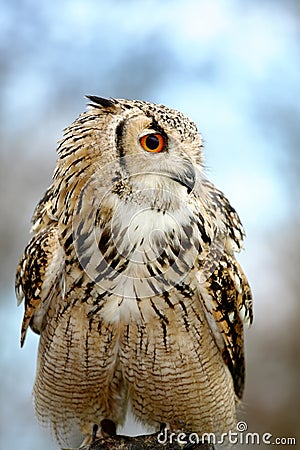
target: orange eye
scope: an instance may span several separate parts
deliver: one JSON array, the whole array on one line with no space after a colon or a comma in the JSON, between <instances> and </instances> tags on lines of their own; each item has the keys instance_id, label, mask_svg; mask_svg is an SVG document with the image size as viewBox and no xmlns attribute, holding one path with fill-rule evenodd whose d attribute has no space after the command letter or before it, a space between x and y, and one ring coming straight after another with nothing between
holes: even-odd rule
<instances>
[{"instance_id":1,"label":"orange eye","mask_svg":"<svg viewBox=\"0 0 300 450\"><path fill-rule=\"evenodd\" d=\"M140 139L141 147L142 145L143 149L149 152L157 153L162 151L164 149L165 145L165 139L161 134L157 133L152 133L154 134L149 134L144 136Z\"/></svg>"}]
</instances>

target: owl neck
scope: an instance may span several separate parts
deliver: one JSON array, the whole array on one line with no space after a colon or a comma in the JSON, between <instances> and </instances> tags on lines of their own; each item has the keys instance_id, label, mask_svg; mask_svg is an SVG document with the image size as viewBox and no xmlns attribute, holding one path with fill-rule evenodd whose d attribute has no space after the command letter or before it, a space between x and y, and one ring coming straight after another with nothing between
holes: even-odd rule
<instances>
[{"instance_id":1,"label":"owl neck","mask_svg":"<svg viewBox=\"0 0 300 450\"><path fill-rule=\"evenodd\" d=\"M124 209L137 206L141 209L150 209L159 213L173 212L180 209L184 206L184 208L189 200L190 189L189 186L182 183L177 179L168 175L146 174L140 174L133 177L125 183L121 182L117 183L113 193L117 195L119 203L124 205Z\"/></svg>"}]
</instances>

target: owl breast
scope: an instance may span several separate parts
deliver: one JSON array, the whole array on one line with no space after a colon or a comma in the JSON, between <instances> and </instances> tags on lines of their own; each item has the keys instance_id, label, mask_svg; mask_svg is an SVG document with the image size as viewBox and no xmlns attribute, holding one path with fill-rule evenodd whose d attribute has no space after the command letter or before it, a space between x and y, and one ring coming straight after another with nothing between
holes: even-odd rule
<instances>
[{"instance_id":1,"label":"owl breast","mask_svg":"<svg viewBox=\"0 0 300 450\"><path fill-rule=\"evenodd\" d=\"M86 272L96 280L99 292L108 292L112 294L107 300L100 313L106 321L116 322L121 319L132 320L135 316L135 320L140 320L140 313L137 304L140 300L159 295L171 289L177 283L187 277L199 256L200 228L197 218L197 208L189 201L180 201L178 208L174 209L174 201L171 208L162 208L145 201L143 204L116 199L113 203L113 209L108 209L108 204L104 204L97 213L97 217L102 217L101 224L101 231L97 230L93 235L98 235L98 240L95 240L94 245L86 247L86 251L81 251L80 256L81 261L89 260L85 267ZM159 198L159 194L152 189L152 197ZM160 198L159 205L164 203ZM80 232L85 232L83 227ZM167 201L165 205L171 204ZM112 203L108 202L111 208Z\"/></svg>"}]
</instances>

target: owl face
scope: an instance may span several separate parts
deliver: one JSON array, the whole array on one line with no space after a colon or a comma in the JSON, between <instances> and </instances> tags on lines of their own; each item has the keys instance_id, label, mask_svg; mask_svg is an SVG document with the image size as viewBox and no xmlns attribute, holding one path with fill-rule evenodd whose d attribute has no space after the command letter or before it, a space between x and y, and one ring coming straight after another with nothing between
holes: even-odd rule
<instances>
[{"instance_id":1,"label":"owl face","mask_svg":"<svg viewBox=\"0 0 300 450\"><path fill-rule=\"evenodd\" d=\"M97 167L101 180L110 185L122 186L123 192L125 185L128 192L130 185L130 195L137 192L146 194L148 189L167 190L180 194L184 191L188 193L195 187L197 169L201 171L202 163L202 140L194 123L179 112L163 106L145 102L122 100L109 100L96 97L88 97L93 101L92 108L80 120L86 119L86 133L93 127L93 145L89 147L87 142L85 151L90 157L92 161L97 161Z\"/></svg>"}]
</instances>

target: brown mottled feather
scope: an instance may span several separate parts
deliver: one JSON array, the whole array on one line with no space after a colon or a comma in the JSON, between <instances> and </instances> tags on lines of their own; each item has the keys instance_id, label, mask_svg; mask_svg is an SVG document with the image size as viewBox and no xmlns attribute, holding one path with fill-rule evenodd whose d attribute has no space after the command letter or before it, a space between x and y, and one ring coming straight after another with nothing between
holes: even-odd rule
<instances>
[{"instance_id":1,"label":"brown mottled feather","mask_svg":"<svg viewBox=\"0 0 300 450\"><path fill-rule=\"evenodd\" d=\"M252 322L252 305L249 285L241 268L235 258L235 252L241 249L244 232L238 216L224 195L204 177L202 141L194 123L178 112L165 107L145 102L88 97L94 104L66 129L57 149L58 159L52 183L35 210L32 229L34 235L25 250L17 271L16 288L19 303L25 297L25 310L21 334L22 345L28 326L40 334L38 362L34 393L37 417L43 424L50 425L60 443L71 441L74 433L91 440L96 426L104 419L112 420L116 425L123 424L128 407L143 424L159 428L159 423L167 423L171 428L187 431L220 433L235 429L237 404L242 395L244 383L243 312L247 322ZM142 148L140 138L146 134L157 133L163 137L165 145L160 153L148 153Z\"/></svg>"},{"instance_id":2,"label":"brown mottled feather","mask_svg":"<svg viewBox=\"0 0 300 450\"><path fill-rule=\"evenodd\" d=\"M25 310L21 332L21 346L23 346L29 324L34 331L39 333L43 327L43 320L50 302L54 293L58 289L62 292L61 288L62 284L62 274L64 262L64 256L58 240L56 227L51 226L35 235L25 249L24 254L17 269L16 282L16 290L19 304L25 299Z\"/></svg>"}]
</instances>

